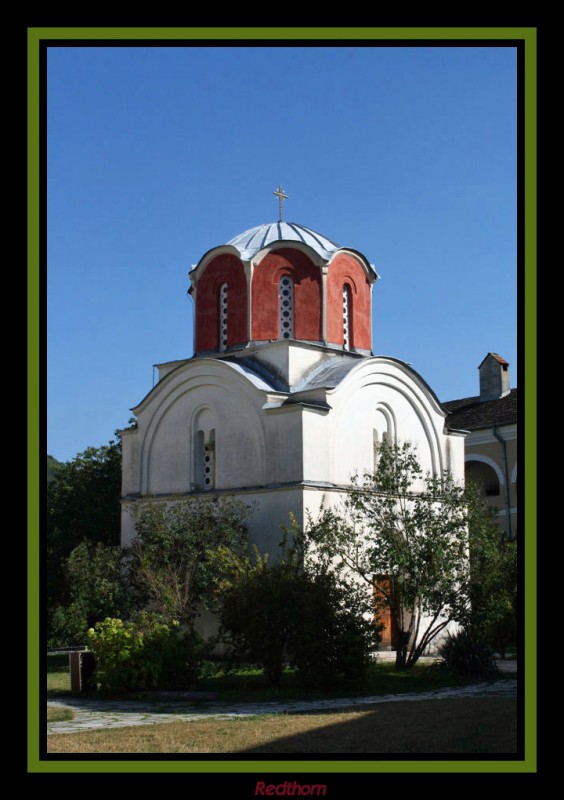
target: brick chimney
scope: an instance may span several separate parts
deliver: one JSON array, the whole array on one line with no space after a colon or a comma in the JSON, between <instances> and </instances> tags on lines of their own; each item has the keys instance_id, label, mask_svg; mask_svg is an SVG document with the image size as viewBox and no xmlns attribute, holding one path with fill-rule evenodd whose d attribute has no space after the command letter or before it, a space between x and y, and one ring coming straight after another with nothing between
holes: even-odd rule
<instances>
[{"instance_id":1,"label":"brick chimney","mask_svg":"<svg viewBox=\"0 0 564 800\"><path fill-rule=\"evenodd\" d=\"M498 354L490 351L478 367L480 378L480 401L498 399L505 396L510 393L510 382L509 363Z\"/></svg>"}]
</instances>

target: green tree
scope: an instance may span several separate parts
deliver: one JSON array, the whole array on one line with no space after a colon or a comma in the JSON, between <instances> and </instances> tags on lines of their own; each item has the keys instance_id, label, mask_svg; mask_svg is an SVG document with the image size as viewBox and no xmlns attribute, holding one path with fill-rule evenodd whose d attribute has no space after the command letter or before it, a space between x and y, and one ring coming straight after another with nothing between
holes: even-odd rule
<instances>
[{"instance_id":1,"label":"green tree","mask_svg":"<svg viewBox=\"0 0 564 800\"><path fill-rule=\"evenodd\" d=\"M375 594L375 601L380 609L388 609L397 630L396 669L410 669L436 637L452 622L464 623L469 619L472 586L469 553L469 524L479 519L480 511L471 495L448 474L438 477L424 474L412 444L382 445L375 472L355 479L340 511L323 510L316 521L310 520L307 536L325 558L331 558L350 575L365 582ZM493 528L483 523L482 532L484 541L493 536ZM386 576L386 580L375 583L375 576ZM475 555L484 543L476 542Z\"/></svg>"},{"instance_id":2,"label":"green tree","mask_svg":"<svg viewBox=\"0 0 564 800\"><path fill-rule=\"evenodd\" d=\"M470 609L466 626L475 639L482 640L491 646L503 656L508 644L515 643L517 636L517 540L509 538L499 526L495 509L480 499L478 487L469 483L466 488L471 501L469 505L470 515L469 521L470 541Z\"/></svg>"},{"instance_id":3,"label":"green tree","mask_svg":"<svg viewBox=\"0 0 564 800\"><path fill-rule=\"evenodd\" d=\"M231 575L221 583L222 602L220 615L223 634L232 648L232 653L239 657L246 654L262 665L269 686L279 687L281 681L285 656L295 622L296 600L295 570L292 565L281 563L270 567L268 555L262 556L255 550L254 559L241 559L235 564L232 558Z\"/></svg>"},{"instance_id":4,"label":"green tree","mask_svg":"<svg viewBox=\"0 0 564 800\"><path fill-rule=\"evenodd\" d=\"M218 556L223 549L243 555L247 549L247 537L246 522L251 510L241 502L230 498L213 498L200 496L172 503L151 499L140 501L133 507L136 535L126 552L129 580L137 607L149 608L161 614L165 620L176 620L192 629L197 614L202 607L215 608L217 604L217 584L221 579L224 560Z\"/></svg>"},{"instance_id":5,"label":"green tree","mask_svg":"<svg viewBox=\"0 0 564 800\"><path fill-rule=\"evenodd\" d=\"M254 558L236 558L230 553L224 553L228 566L225 578L221 585L222 604L221 611L222 630L234 653L240 657L249 656L261 664L268 684L276 688L280 685L285 661L297 667L298 676L305 687L327 690L337 685L355 687L362 685L372 652L378 641L378 630L371 618L371 608L365 592L340 581L337 574L328 570L325 564L316 560L305 566L301 545L303 540L294 524L295 540L290 548L283 546L280 560L271 566L267 555L261 556L255 547Z\"/></svg>"},{"instance_id":6,"label":"green tree","mask_svg":"<svg viewBox=\"0 0 564 800\"><path fill-rule=\"evenodd\" d=\"M124 584L121 573L122 559L122 547L84 541L73 550L67 560L65 570L71 601L67 606L60 605L53 609L49 638L49 646L61 646L85 644L87 631L98 621L106 618L127 615L131 609L130 596Z\"/></svg>"},{"instance_id":7,"label":"green tree","mask_svg":"<svg viewBox=\"0 0 564 800\"><path fill-rule=\"evenodd\" d=\"M107 545L118 545L120 540L121 448L120 441L111 441L106 445L96 448L92 447L79 454L72 461L58 465L54 480L49 482L47 490L46 563L48 624L56 606L68 607L72 599L66 568L67 560L72 551L84 541L94 543L100 542Z\"/></svg>"}]
</instances>

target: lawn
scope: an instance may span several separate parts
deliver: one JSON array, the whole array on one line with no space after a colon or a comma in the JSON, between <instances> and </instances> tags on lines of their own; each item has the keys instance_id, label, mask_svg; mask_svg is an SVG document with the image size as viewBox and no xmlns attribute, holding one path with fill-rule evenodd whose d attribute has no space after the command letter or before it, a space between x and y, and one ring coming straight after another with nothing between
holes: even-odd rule
<instances>
[{"instance_id":1,"label":"lawn","mask_svg":"<svg viewBox=\"0 0 564 800\"><path fill-rule=\"evenodd\" d=\"M56 655L47 655L47 689L48 695L70 692L69 656L65 654Z\"/></svg>"},{"instance_id":2,"label":"lawn","mask_svg":"<svg viewBox=\"0 0 564 800\"><path fill-rule=\"evenodd\" d=\"M47 722L54 722L65 721L70 720L74 718L74 712L70 709L62 707L56 706L47 706Z\"/></svg>"},{"instance_id":3,"label":"lawn","mask_svg":"<svg viewBox=\"0 0 564 800\"><path fill-rule=\"evenodd\" d=\"M434 690L443 687L468 684L469 680L427 663L418 663L413 670L399 673L394 670L392 660L376 662L370 667L366 686L359 690L351 690L345 687L328 692L305 690L299 685L295 672L288 668L284 673L280 689L272 689L266 686L263 675L258 668L241 668L230 674L221 673L202 678L195 688L200 691L213 692L219 699L227 701L249 701L256 702L289 699L319 699L325 697L336 697L381 695ZM68 656L64 655L48 656L47 691L50 700L70 692L70 678L68 670ZM137 693L131 697L147 696L151 693ZM505 679L512 675L502 675Z\"/></svg>"},{"instance_id":4,"label":"lawn","mask_svg":"<svg viewBox=\"0 0 564 800\"><path fill-rule=\"evenodd\" d=\"M277 689L268 688L260 671L252 668L240 669L235 674L221 674L201 680L197 688L205 691L214 692L223 700L248 700L265 701L279 699L320 699L326 697L337 697L381 695L434 690L438 688L467 684L469 680L428 663L419 663L411 671L395 672L393 661L387 660L373 663L369 669L366 685L360 689L341 687L334 690L325 692L303 689L299 684L296 673L288 668L284 673L281 687Z\"/></svg>"},{"instance_id":5,"label":"lawn","mask_svg":"<svg viewBox=\"0 0 564 800\"><path fill-rule=\"evenodd\" d=\"M517 703L513 700L492 697L487 698L462 698L443 700L394 702L368 706L362 709L298 714L265 715L242 719L198 721L182 723L175 722L76 734L53 734L47 737L48 753L164 753L298 754L461 754L472 755L517 753Z\"/></svg>"},{"instance_id":6,"label":"lawn","mask_svg":"<svg viewBox=\"0 0 564 800\"><path fill-rule=\"evenodd\" d=\"M472 754L516 752L517 709L515 700L495 698L467 698L379 704L358 709L296 714L261 715L252 718L157 724L113 730L83 732L75 734L53 734L48 737L48 753L356 753ZM203 678L196 689L215 693L218 699L229 701L257 701L363 695L381 695L425 691L469 682L430 664L420 663L410 672L396 673L390 660L372 664L366 687L361 691L342 690L324 694L300 689L294 672L286 670L281 688L276 690L267 688L260 670L251 667L229 674L221 673ZM70 694L68 655L48 656L47 688L50 699ZM72 712L62 709L49 709L48 720L72 718Z\"/></svg>"}]
</instances>

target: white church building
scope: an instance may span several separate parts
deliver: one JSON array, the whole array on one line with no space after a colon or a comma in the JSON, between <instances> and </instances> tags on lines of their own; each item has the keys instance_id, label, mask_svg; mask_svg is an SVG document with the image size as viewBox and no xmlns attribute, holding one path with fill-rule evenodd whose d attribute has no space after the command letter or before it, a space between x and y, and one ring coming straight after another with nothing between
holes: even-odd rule
<instances>
[{"instance_id":1,"label":"white church building","mask_svg":"<svg viewBox=\"0 0 564 800\"><path fill-rule=\"evenodd\" d=\"M446 412L424 379L406 363L389 356L372 355L372 292L378 277L373 265L355 248L341 245L303 225L281 221L254 227L207 251L190 273L189 293L195 304L194 356L158 365L158 382L133 410L138 426L121 432L123 449L122 544L127 544L135 533L130 506L146 496L172 500L205 493L234 496L256 507L248 525L251 539L264 552L277 553L281 524L288 524L290 511L304 525L309 510L315 515L323 500L327 506L339 502L353 475L373 468L378 442L408 440L416 445L422 468L438 475L448 468L457 480L464 480L464 435L445 426Z\"/></svg>"}]
</instances>

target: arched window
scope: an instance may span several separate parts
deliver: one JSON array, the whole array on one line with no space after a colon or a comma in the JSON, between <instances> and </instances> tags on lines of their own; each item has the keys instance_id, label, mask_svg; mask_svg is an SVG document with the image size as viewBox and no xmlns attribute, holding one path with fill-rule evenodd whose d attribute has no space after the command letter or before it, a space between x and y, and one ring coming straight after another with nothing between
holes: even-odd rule
<instances>
[{"instance_id":1,"label":"arched window","mask_svg":"<svg viewBox=\"0 0 564 800\"><path fill-rule=\"evenodd\" d=\"M294 332L294 300L293 281L289 276L285 275L280 278L279 285L279 323L280 339L286 339L293 338Z\"/></svg>"},{"instance_id":2,"label":"arched window","mask_svg":"<svg viewBox=\"0 0 564 800\"><path fill-rule=\"evenodd\" d=\"M344 284L342 292L342 304L343 326L343 346L345 350L350 350L351 346L351 330L352 324L351 301L351 290L349 284Z\"/></svg>"},{"instance_id":3,"label":"arched window","mask_svg":"<svg viewBox=\"0 0 564 800\"><path fill-rule=\"evenodd\" d=\"M227 323L228 293L228 285L225 283L220 286L219 297L219 350L222 352L227 349L228 336Z\"/></svg>"}]
</instances>

